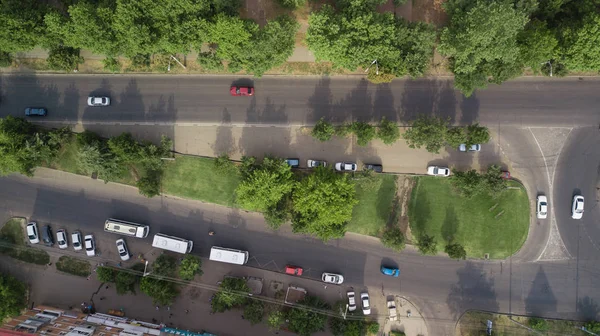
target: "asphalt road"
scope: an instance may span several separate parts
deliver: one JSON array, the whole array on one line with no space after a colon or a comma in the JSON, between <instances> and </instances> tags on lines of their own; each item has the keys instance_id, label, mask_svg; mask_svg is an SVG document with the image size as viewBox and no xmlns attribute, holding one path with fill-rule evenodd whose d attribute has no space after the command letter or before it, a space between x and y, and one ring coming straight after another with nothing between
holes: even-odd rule
<instances>
[{"instance_id":1,"label":"asphalt road","mask_svg":"<svg viewBox=\"0 0 600 336\"><path fill-rule=\"evenodd\" d=\"M555 203L555 211L561 235L570 254L580 260L598 260L600 256L600 210L598 206L600 199L600 132L597 127L576 128L572 133L561 154L557 167L554 195ZM585 198L584 216L580 221L571 218L572 199L575 194L582 194Z\"/></svg>"},{"instance_id":2,"label":"asphalt road","mask_svg":"<svg viewBox=\"0 0 600 336\"><path fill-rule=\"evenodd\" d=\"M336 122L351 121L378 121L384 116L391 120L402 122L414 119L419 114L444 116L459 124L467 124L476 121L488 125L536 126L564 126L595 125L600 123L600 116L597 112L600 105L600 79L594 78L576 79L523 78L507 82L500 86L493 85L466 98L452 88L452 81L435 79L397 80L388 85L374 85L355 77L286 77L240 78L232 76L86 75L41 75L23 73L18 75L0 75L1 99L0 116L21 115L26 106L46 106L50 113L43 121L78 121L83 123L188 124L211 125L215 124L310 125L325 116ZM228 90L232 83L254 85L257 93L254 97L230 97ZM111 107L86 107L87 95L111 96Z\"/></svg>"},{"instance_id":3,"label":"asphalt road","mask_svg":"<svg viewBox=\"0 0 600 336\"><path fill-rule=\"evenodd\" d=\"M399 254L383 248L376 239L351 235L326 244L311 238L293 234L288 228L276 232L268 231L259 215L191 201L167 198L147 199L137 194L135 189L51 171L47 171L34 179L15 176L0 178L0 213L5 217L20 215L36 220L41 224L50 223L56 227L63 225L80 228L83 233L95 232L103 240L102 224L106 218L114 217L150 224L152 233L161 232L195 240L194 254L207 256L212 245L247 249L252 257L248 266L281 271L287 262L304 266L309 277L317 277L323 271L344 273L348 285L365 286L400 292L416 301L433 327L433 335L449 334L454 320L465 310L475 308L496 311L534 314L543 316L569 318L595 316L600 295L598 288L597 264L595 260L542 263L513 263L510 259L503 262L470 261L459 262L442 257L424 257L413 251L406 251ZM399 266L403 272L399 279L381 276L378 269L382 263ZM208 229L216 230L217 236L207 236ZM146 241L150 250L150 237Z\"/></svg>"}]
</instances>

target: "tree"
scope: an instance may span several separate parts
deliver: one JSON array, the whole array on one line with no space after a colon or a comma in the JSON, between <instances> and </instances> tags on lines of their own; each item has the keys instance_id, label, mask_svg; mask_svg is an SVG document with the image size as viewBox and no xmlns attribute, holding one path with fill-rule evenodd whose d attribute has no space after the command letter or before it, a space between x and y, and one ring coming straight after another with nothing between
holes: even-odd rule
<instances>
[{"instance_id":1,"label":"tree","mask_svg":"<svg viewBox=\"0 0 600 336\"><path fill-rule=\"evenodd\" d=\"M587 330L590 332L596 333L600 333L600 322L596 321L590 321L585 324L586 331Z\"/></svg>"},{"instance_id":2,"label":"tree","mask_svg":"<svg viewBox=\"0 0 600 336\"><path fill-rule=\"evenodd\" d=\"M367 325L364 320L347 320L337 317L332 317L329 321L329 329L334 336L362 336L366 334L367 329Z\"/></svg>"},{"instance_id":3,"label":"tree","mask_svg":"<svg viewBox=\"0 0 600 336\"><path fill-rule=\"evenodd\" d=\"M448 119L436 117L429 117L421 115L412 123L410 128L406 130L403 136L410 148L420 148L424 145L428 152L437 154L444 144L448 125Z\"/></svg>"},{"instance_id":4,"label":"tree","mask_svg":"<svg viewBox=\"0 0 600 336\"><path fill-rule=\"evenodd\" d=\"M303 309L298 307L294 307L288 313L287 318L289 321L287 326L289 330L302 336L307 336L319 331L325 330L325 324L327 320L327 316L316 312L315 311ZM329 310L329 305L317 297L307 295L304 299L299 302L299 305L304 305L321 310Z\"/></svg>"},{"instance_id":5,"label":"tree","mask_svg":"<svg viewBox=\"0 0 600 336\"><path fill-rule=\"evenodd\" d=\"M548 330L548 324L546 320L542 318L532 317L528 320L529 327L530 325L532 329L540 331L544 331Z\"/></svg>"},{"instance_id":6,"label":"tree","mask_svg":"<svg viewBox=\"0 0 600 336\"><path fill-rule=\"evenodd\" d=\"M474 169L465 172L454 170L450 180L452 184L458 191L462 195L469 198L482 191L482 177Z\"/></svg>"},{"instance_id":7,"label":"tree","mask_svg":"<svg viewBox=\"0 0 600 336\"><path fill-rule=\"evenodd\" d=\"M506 180L502 178L502 168L496 165L491 165L488 169L486 173L482 177L482 183L483 183L482 187L493 197L499 196L502 192L506 190L507 186Z\"/></svg>"},{"instance_id":8,"label":"tree","mask_svg":"<svg viewBox=\"0 0 600 336\"><path fill-rule=\"evenodd\" d=\"M519 46L520 54L519 58L522 64L526 67L530 67L535 73L539 72L543 64L553 59L556 53L556 48L558 44L558 41L553 31L547 27L547 23L534 18L526 26L524 30L519 33L517 40Z\"/></svg>"},{"instance_id":9,"label":"tree","mask_svg":"<svg viewBox=\"0 0 600 336\"><path fill-rule=\"evenodd\" d=\"M8 67L12 65L13 59L12 55L8 52L2 51L0 51L0 67Z\"/></svg>"},{"instance_id":10,"label":"tree","mask_svg":"<svg viewBox=\"0 0 600 336\"><path fill-rule=\"evenodd\" d=\"M154 303L162 305L171 305L174 299L178 294L178 289L174 282L157 279L150 276L147 276L142 278L140 285L140 290L153 299Z\"/></svg>"},{"instance_id":11,"label":"tree","mask_svg":"<svg viewBox=\"0 0 600 336\"><path fill-rule=\"evenodd\" d=\"M476 144L484 144L490 142L490 136L489 131L487 127L481 126L477 123L467 126L467 139L466 143L467 147Z\"/></svg>"},{"instance_id":12,"label":"tree","mask_svg":"<svg viewBox=\"0 0 600 336\"><path fill-rule=\"evenodd\" d=\"M313 235L325 241L334 238L342 237L345 232L347 222L351 219L353 207L357 203L354 185L345 174L336 174L333 170L322 167L318 167L315 172L302 180L296 188L292 196L293 201L292 227L294 232L299 232Z\"/></svg>"},{"instance_id":13,"label":"tree","mask_svg":"<svg viewBox=\"0 0 600 336\"><path fill-rule=\"evenodd\" d=\"M580 28L571 26L565 27L561 30L562 48L561 52L562 56L562 62L566 67L572 71L593 71L597 72L600 68L600 14L593 10L591 13L587 14L583 20L583 24Z\"/></svg>"},{"instance_id":14,"label":"tree","mask_svg":"<svg viewBox=\"0 0 600 336\"><path fill-rule=\"evenodd\" d=\"M124 132L118 136L110 138L107 143L110 150L115 156L123 161L128 162L135 162L141 160L140 153L140 145L134 140L132 135L128 132Z\"/></svg>"},{"instance_id":15,"label":"tree","mask_svg":"<svg viewBox=\"0 0 600 336\"><path fill-rule=\"evenodd\" d=\"M252 326L253 325L261 322L263 318L264 314L264 306L263 302L256 300L250 300L250 302L245 305L243 314L244 318L250 322Z\"/></svg>"},{"instance_id":16,"label":"tree","mask_svg":"<svg viewBox=\"0 0 600 336\"><path fill-rule=\"evenodd\" d=\"M104 282L115 282L115 280L117 273L114 269L106 267L101 267L96 268L96 273L99 281Z\"/></svg>"},{"instance_id":17,"label":"tree","mask_svg":"<svg viewBox=\"0 0 600 336\"><path fill-rule=\"evenodd\" d=\"M3 320L8 317L19 316L22 309L26 308L26 285L15 278L7 274L0 274L0 320Z\"/></svg>"},{"instance_id":18,"label":"tree","mask_svg":"<svg viewBox=\"0 0 600 336\"><path fill-rule=\"evenodd\" d=\"M450 127L447 129L446 138L446 144L451 147L455 149L459 147L462 144L466 144L467 142L467 133L465 128L463 127Z\"/></svg>"},{"instance_id":19,"label":"tree","mask_svg":"<svg viewBox=\"0 0 600 336\"><path fill-rule=\"evenodd\" d=\"M160 195L161 191L161 182L163 173L163 169L146 169L144 174L136 183L139 193L149 198Z\"/></svg>"},{"instance_id":20,"label":"tree","mask_svg":"<svg viewBox=\"0 0 600 336\"><path fill-rule=\"evenodd\" d=\"M383 117L379 125L377 133L377 137L383 141L387 145L391 145L395 143L400 137L400 132L398 126L394 122L390 121Z\"/></svg>"},{"instance_id":21,"label":"tree","mask_svg":"<svg viewBox=\"0 0 600 336\"><path fill-rule=\"evenodd\" d=\"M338 1L334 7L324 6L318 11L310 15L306 41L309 47L314 53L317 60L330 61L336 67L355 71L358 67L366 68L376 60L379 72L383 74L421 76L428 66L433 55L433 49L436 37L435 29L430 25L423 23L411 23L399 18L395 18L392 13L380 13L376 12L376 6L383 2L377 0L371 1Z\"/></svg>"},{"instance_id":22,"label":"tree","mask_svg":"<svg viewBox=\"0 0 600 336\"><path fill-rule=\"evenodd\" d=\"M212 312L223 312L232 308L244 305L248 299L246 294L250 292L250 288L247 285L245 280L241 278L227 277L221 283L219 291L214 296L211 302L211 306Z\"/></svg>"},{"instance_id":23,"label":"tree","mask_svg":"<svg viewBox=\"0 0 600 336\"><path fill-rule=\"evenodd\" d=\"M200 259L194 256L187 254L181 262L179 268L179 276L181 279L190 281L194 279L195 275L201 275L204 273L201 269L202 264Z\"/></svg>"},{"instance_id":24,"label":"tree","mask_svg":"<svg viewBox=\"0 0 600 336\"><path fill-rule=\"evenodd\" d=\"M30 50L39 45L44 35L44 16L50 7L44 2L36 0L5 0L0 3L0 23L2 27L0 30L0 50L7 52L17 52Z\"/></svg>"},{"instance_id":25,"label":"tree","mask_svg":"<svg viewBox=\"0 0 600 336\"><path fill-rule=\"evenodd\" d=\"M333 125L329 122L325 121L324 117L323 116L316 124L312 130L311 135L318 140L322 142L329 141L334 134L335 133L335 129Z\"/></svg>"},{"instance_id":26,"label":"tree","mask_svg":"<svg viewBox=\"0 0 600 336\"><path fill-rule=\"evenodd\" d=\"M140 277L134 274L124 271L118 271L115 280L115 285L117 294L121 295L125 295L129 292L135 294L135 284L139 281Z\"/></svg>"},{"instance_id":27,"label":"tree","mask_svg":"<svg viewBox=\"0 0 600 336\"><path fill-rule=\"evenodd\" d=\"M391 248L397 251L402 251L405 247L405 239L404 235L401 230L397 227L393 227L385 230L381 239L382 242L385 247Z\"/></svg>"},{"instance_id":28,"label":"tree","mask_svg":"<svg viewBox=\"0 0 600 336\"><path fill-rule=\"evenodd\" d=\"M447 245L446 245L444 250L448 255L451 258L459 260L462 259L466 259L466 252L464 248L461 244L457 243L451 243Z\"/></svg>"},{"instance_id":29,"label":"tree","mask_svg":"<svg viewBox=\"0 0 600 336\"><path fill-rule=\"evenodd\" d=\"M277 0L278 3L285 8L294 9L301 7L306 3L306 0Z\"/></svg>"},{"instance_id":30,"label":"tree","mask_svg":"<svg viewBox=\"0 0 600 336\"><path fill-rule=\"evenodd\" d=\"M231 161L228 155L228 154L225 153L220 155L214 159L214 168L215 172L219 173L224 175L232 171L236 168L235 164Z\"/></svg>"},{"instance_id":31,"label":"tree","mask_svg":"<svg viewBox=\"0 0 600 336\"><path fill-rule=\"evenodd\" d=\"M354 122L352 125L352 132L356 135L357 139L357 144L360 146L366 146L372 140L376 137L376 131L375 127L367 123L363 122Z\"/></svg>"},{"instance_id":32,"label":"tree","mask_svg":"<svg viewBox=\"0 0 600 336\"><path fill-rule=\"evenodd\" d=\"M176 262L175 258L169 255L165 254L161 254L152 264L152 273L156 275L164 276L169 277L173 276L175 274L176 266Z\"/></svg>"},{"instance_id":33,"label":"tree","mask_svg":"<svg viewBox=\"0 0 600 336\"><path fill-rule=\"evenodd\" d=\"M285 323L286 317L284 312L280 310L275 310L271 312L270 312L267 318L267 324L270 330L272 331L276 331L280 330L282 325Z\"/></svg>"},{"instance_id":34,"label":"tree","mask_svg":"<svg viewBox=\"0 0 600 336\"><path fill-rule=\"evenodd\" d=\"M519 61L520 51L517 41L517 37L523 30L528 20L528 8L516 6L514 0L505 0L490 2L486 0L478 0L466 2L461 0L449 0L444 6L446 11L451 17L451 22L442 32L438 50L444 55L450 58L450 66L456 78L455 86L462 91L465 96L470 96L475 89L486 87L488 82L499 83L519 74L522 65Z\"/></svg>"},{"instance_id":35,"label":"tree","mask_svg":"<svg viewBox=\"0 0 600 336\"><path fill-rule=\"evenodd\" d=\"M284 199L290 195L296 184L291 168L283 159L269 157L265 157L261 165L253 168L246 174L242 174L243 178L236 190L237 202L246 208L264 212L278 205Z\"/></svg>"},{"instance_id":36,"label":"tree","mask_svg":"<svg viewBox=\"0 0 600 336\"><path fill-rule=\"evenodd\" d=\"M59 145L54 144L54 147L50 147L47 136L43 134L38 133L32 124L21 118L16 118L8 116L0 120L0 175L5 175L16 172L29 176L33 176L34 169L38 166L45 160L51 159L58 149Z\"/></svg>"},{"instance_id":37,"label":"tree","mask_svg":"<svg viewBox=\"0 0 600 336\"><path fill-rule=\"evenodd\" d=\"M380 327L379 323L372 321L374 322L369 323L367 329L368 333L375 335L379 332Z\"/></svg>"},{"instance_id":38,"label":"tree","mask_svg":"<svg viewBox=\"0 0 600 336\"><path fill-rule=\"evenodd\" d=\"M435 255L437 252L437 242L433 236L430 236L426 234L422 234L418 239L417 244L417 246L420 252L425 255Z\"/></svg>"}]
</instances>

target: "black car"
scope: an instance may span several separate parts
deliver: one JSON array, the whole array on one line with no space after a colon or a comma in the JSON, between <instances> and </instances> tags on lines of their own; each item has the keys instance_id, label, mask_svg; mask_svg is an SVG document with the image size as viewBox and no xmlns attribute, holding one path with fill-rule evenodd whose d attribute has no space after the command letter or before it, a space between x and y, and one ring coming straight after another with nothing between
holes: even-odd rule
<instances>
[{"instance_id":1,"label":"black car","mask_svg":"<svg viewBox=\"0 0 600 336\"><path fill-rule=\"evenodd\" d=\"M46 108L38 107L29 107L25 109L25 115L28 116L46 116L47 114L47 110Z\"/></svg>"},{"instance_id":2,"label":"black car","mask_svg":"<svg viewBox=\"0 0 600 336\"><path fill-rule=\"evenodd\" d=\"M364 170L371 170L377 173L382 173L383 171L382 165L378 164L365 164Z\"/></svg>"},{"instance_id":3,"label":"black car","mask_svg":"<svg viewBox=\"0 0 600 336\"><path fill-rule=\"evenodd\" d=\"M53 246L54 242L54 240L51 228L49 225L45 225L42 230L42 239L45 245L50 247Z\"/></svg>"}]
</instances>

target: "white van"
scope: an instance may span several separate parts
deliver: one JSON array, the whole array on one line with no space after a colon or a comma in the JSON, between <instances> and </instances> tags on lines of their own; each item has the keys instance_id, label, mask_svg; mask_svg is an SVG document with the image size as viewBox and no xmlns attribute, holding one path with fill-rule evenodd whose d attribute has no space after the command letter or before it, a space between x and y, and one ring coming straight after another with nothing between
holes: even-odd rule
<instances>
[{"instance_id":1,"label":"white van","mask_svg":"<svg viewBox=\"0 0 600 336\"><path fill-rule=\"evenodd\" d=\"M240 265L244 265L248 261L249 253L245 251L214 246L212 246L210 254L210 260Z\"/></svg>"},{"instance_id":2,"label":"white van","mask_svg":"<svg viewBox=\"0 0 600 336\"><path fill-rule=\"evenodd\" d=\"M132 237L141 238L147 238L149 231L149 226L134 223L115 219L106 220L104 229L106 232L119 234Z\"/></svg>"},{"instance_id":3,"label":"white van","mask_svg":"<svg viewBox=\"0 0 600 336\"><path fill-rule=\"evenodd\" d=\"M193 241L188 240L181 238L170 236L163 234L159 233L154 236L152 246L158 248L183 254L190 253L193 247Z\"/></svg>"}]
</instances>

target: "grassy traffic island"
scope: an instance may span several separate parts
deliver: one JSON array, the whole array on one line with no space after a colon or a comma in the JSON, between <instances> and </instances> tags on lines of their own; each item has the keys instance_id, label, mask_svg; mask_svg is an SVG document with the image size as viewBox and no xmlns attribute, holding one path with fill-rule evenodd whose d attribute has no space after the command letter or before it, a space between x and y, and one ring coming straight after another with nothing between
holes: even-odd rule
<instances>
[{"instance_id":1,"label":"grassy traffic island","mask_svg":"<svg viewBox=\"0 0 600 336\"><path fill-rule=\"evenodd\" d=\"M40 249L28 246L25 242L26 236L25 231L25 227L27 223L24 218L16 217L10 219L4 224L0 230L0 253L4 254L16 259L26 262L41 265L47 265L50 261L50 257L48 253Z\"/></svg>"},{"instance_id":2,"label":"grassy traffic island","mask_svg":"<svg viewBox=\"0 0 600 336\"><path fill-rule=\"evenodd\" d=\"M463 196L454 189L449 179L432 177L415 177L408 211L411 233L416 239L423 234L433 236L437 242L438 253L444 250L444 246L450 242L460 243L466 251L468 256L476 258L484 258L487 254L490 259L503 259L517 252L526 240L529 226L529 202L525 188L520 184L514 181L508 181L508 189L503 192L495 198L483 193L468 198Z\"/></svg>"}]
</instances>

